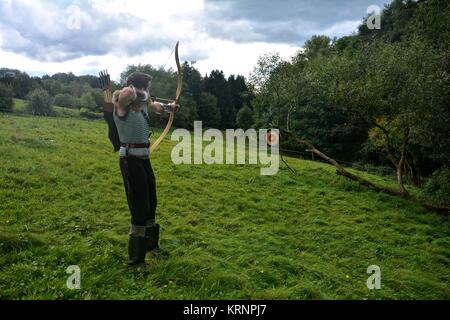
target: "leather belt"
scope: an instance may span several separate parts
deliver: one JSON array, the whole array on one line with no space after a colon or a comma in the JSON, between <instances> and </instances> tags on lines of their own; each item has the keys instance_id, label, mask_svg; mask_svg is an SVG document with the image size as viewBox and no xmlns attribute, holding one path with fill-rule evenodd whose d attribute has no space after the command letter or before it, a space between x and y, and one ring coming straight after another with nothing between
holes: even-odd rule
<instances>
[{"instance_id":1,"label":"leather belt","mask_svg":"<svg viewBox=\"0 0 450 320\"><path fill-rule=\"evenodd\" d=\"M150 146L150 144L149 143L143 144L126 144L122 143L121 146L125 148L149 148Z\"/></svg>"}]
</instances>

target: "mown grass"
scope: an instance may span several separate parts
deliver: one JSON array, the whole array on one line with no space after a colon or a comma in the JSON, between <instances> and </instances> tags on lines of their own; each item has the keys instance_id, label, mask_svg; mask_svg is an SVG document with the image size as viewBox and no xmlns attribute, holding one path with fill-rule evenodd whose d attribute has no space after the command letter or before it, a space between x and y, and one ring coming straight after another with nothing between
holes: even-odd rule
<instances>
[{"instance_id":1,"label":"mown grass","mask_svg":"<svg viewBox=\"0 0 450 320\"><path fill-rule=\"evenodd\" d=\"M157 179L159 201L157 216L162 227L161 252L147 256L148 270L140 272L126 270L129 214L124 195L117 154L112 154L104 122L77 119L0 115L0 298L5 299L442 299L450 299L449 278L450 246L448 218L430 213L406 200L374 192L335 174L334 168L324 164L287 158L288 164L296 170L296 176L283 166L277 176L261 176L259 166L243 165L238 166L172 165L169 152L174 143L166 140L151 159ZM81 269L81 290L69 290L66 286L66 267L77 264ZM366 268L374 264L380 266L382 274L381 290L368 290ZM396 185L392 180L371 176L380 183Z\"/></svg>"}]
</instances>

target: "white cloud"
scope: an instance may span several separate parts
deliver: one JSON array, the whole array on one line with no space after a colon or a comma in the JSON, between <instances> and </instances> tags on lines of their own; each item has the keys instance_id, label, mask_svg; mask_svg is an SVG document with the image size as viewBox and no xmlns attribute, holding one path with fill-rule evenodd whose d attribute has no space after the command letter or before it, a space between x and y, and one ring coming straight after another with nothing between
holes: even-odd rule
<instances>
[{"instance_id":1,"label":"white cloud","mask_svg":"<svg viewBox=\"0 0 450 320\"><path fill-rule=\"evenodd\" d=\"M325 34L331 36L340 36L354 32L367 8L362 5L352 13L353 7L345 7L341 2L332 4L328 1L302 2L291 0L274 4L269 0L223 1L191 0L65 0L58 1L43 0L0 0L0 67L8 67L36 73L72 72L76 74L95 73L102 69L109 69L115 79L128 64L140 64L165 65L176 42L180 40L180 60L197 61L196 67L204 74L214 69L222 70L227 74L241 74L247 77L260 55L277 50L286 59L299 50L304 40L315 34ZM67 23L74 11L66 11L72 6L79 8L79 28L67 28ZM173 55L166 66L174 67ZM370 0L378 3L385 0ZM280 10L273 13L275 7Z\"/></svg>"},{"instance_id":2,"label":"white cloud","mask_svg":"<svg viewBox=\"0 0 450 320\"><path fill-rule=\"evenodd\" d=\"M263 54L276 51L280 53L283 58L287 59L294 55L300 48L281 44L273 44L260 42L250 43L235 43L230 41L214 39L209 39L204 45L208 47L211 54L207 59L201 60L195 65L203 74L215 69L226 70L226 74L240 74L248 77L250 72L252 71L258 58Z\"/></svg>"},{"instance_id":3,"label":"white cloud","mask_svg":"<svg viewBox=\"0 0 450 320\"><path fill-rule=\"evenodd\" d=\"M334 25L322 31L321 33L330 37L341 37L345 35L349 35L353 32L357 30L357 28L361 22L360 20L356 20L352 21L344 21Z\"/></svg>"}]
</instances>

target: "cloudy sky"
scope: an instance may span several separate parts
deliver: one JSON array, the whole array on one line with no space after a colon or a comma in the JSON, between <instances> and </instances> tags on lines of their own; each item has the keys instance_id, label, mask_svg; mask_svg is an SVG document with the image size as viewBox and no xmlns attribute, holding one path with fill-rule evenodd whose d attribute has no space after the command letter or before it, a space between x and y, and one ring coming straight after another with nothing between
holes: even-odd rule
<instances>
[{"instance_id":1,"label":"cloudy sky","mask_svg":"<svg viewBox=\"0 0 450 320\"><path fill-rule=\"evenodd\" d=\"M324 34L330 37L348 35L355 31L370 5L382 7L391 0L170 0L0 0L0 67L16 68L37 75L71 71L77 74L97 74L100 69L109 69L115 79L128 64L148 63L157 66L175 67L174 57L170 55L176 42L180 41L180 60L196 62L195 66L203 73L208 73L213 69L223 70L227 74L240 74L247 76L253 68L258 57L267 52L278 52L287 59L301 48L306 40L316 34Z\"/></svg>"}]
</instances>

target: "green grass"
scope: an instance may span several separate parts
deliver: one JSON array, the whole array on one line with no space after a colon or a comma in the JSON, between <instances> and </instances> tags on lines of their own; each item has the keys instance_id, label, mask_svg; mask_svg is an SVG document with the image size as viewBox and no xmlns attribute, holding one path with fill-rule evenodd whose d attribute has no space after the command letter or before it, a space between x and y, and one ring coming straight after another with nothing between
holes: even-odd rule
<instances>
[{"instance_id":1,"label":"green grass","mask_svg":"<svg viewBox=\"0 0 450 320\"><path fill-rule=\"evenodd\" d=\"M14 103L13 107L13 111L19 113L25 113L26 111L26 100L18 99L13 99Z\"/></svg>"},{"instance_id":2,"label":"green grass","mask_svg":"<svg viewBox=\"0 0 450 320\"><path fill-rule=\"evenodd\" d=\"M118 154L112 154L104 122L67 118L30 117L0 114L0 298L7 299L319 299L449 299L450 227L448 218L428 212L406 200L374 192L335 174L334 168L324 164L287 158L288 163L298 172L295 176L283 166L277 176L260 176L259 167L248 165L235 166L173 165L170 160L170 151L174 143L166 140L151 158L156 175L159 200L157 216L162 228L160 253L147 256L148 270L140 272L126 270L129 216L118 166ZM81 269L81 290L66 289L66 267L77 264ZM366 268L374 264L380 266L382 274L381 290L368 290ZM381 183L395 186L395 181L365 174Z\"/></svg>"}]
</instances>

